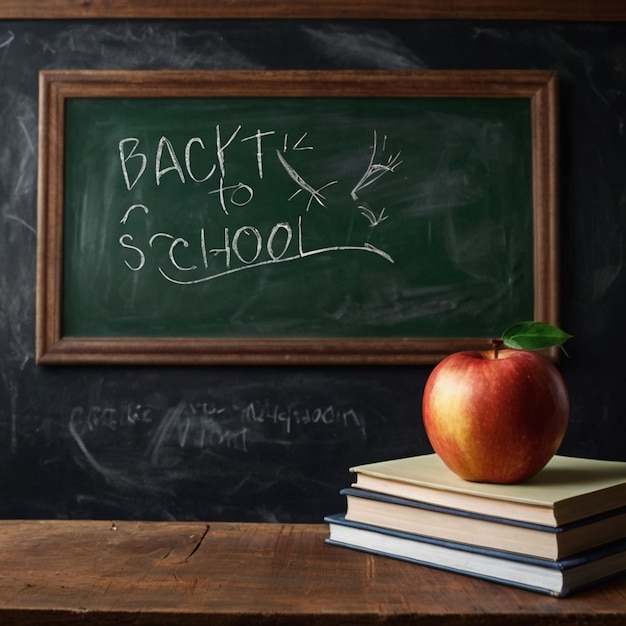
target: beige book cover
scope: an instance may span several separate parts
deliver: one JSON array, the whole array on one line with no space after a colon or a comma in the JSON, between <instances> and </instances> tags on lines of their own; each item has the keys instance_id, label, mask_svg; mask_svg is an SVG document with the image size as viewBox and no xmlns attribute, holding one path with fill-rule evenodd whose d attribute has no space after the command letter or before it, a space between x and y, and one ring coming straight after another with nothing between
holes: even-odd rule
<instances>
[{"instance_id":1,"label":"beige book cover","mask_svg":"<svg viewBox=\"0 0 626 626\"><path fill-rule=\"evenodd\" d=\"M587 459L557 455L534 477L523 483L508 485L470 482L462 479L449 470L435 453L354 466L349 469L357 476L353 486L360 488L437 505L457 508L468 511L536 523L557 526L622 507L626 505L626 462Z\"/></svg>"}]
</instances>

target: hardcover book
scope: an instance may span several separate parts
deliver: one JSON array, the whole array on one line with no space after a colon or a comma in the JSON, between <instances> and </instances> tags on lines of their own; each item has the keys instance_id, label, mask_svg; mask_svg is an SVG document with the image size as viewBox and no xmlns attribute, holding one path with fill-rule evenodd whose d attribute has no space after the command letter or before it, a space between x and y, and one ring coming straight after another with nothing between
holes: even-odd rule
<instances>
[{"instance_id":1,"label":"hardcover book","mask_svg":"<svg viewBox=\"0 0 626 626\"><path fill-rule=\"evenodd\" d=\"M555 456L541 472L523 484L499 485L465 481L449 470L435 453L354 466L349 470L356 474L355 487L399 497L462 510L516 520L548 525L556 527L621 507L626 506L626 462L597 460L560 456Z\"/></svg>"},{"instance_id":2,"label":"hardcover book","mask_svg":"<svg viewBox=\"0 0 626 626\"><path fill-rule=\"evenodd\" d=\"M340 492L347 497L346 519L388 529L413 533L462 543L479 545L483 547L513 552L541 558L556 560L611 542L626 538L626 506L621 508L556 527L491 516L414 501L356 488L346 488Z\"/></svg>"},{"instance_id":3,"label":"hardcover book","mask_svg":"<svg viewBox=\"0 0 626 626\"><path fill-rule=\"evenodd\" d=\"M330 530L327 543L471 576L559 597L568 595L580 589L617 575L626 571L626 539L574 556L555 561L530 557L459 543L439 540L419 535L385 529L347 520L344 515L332 515L325 518Z\"/></svg>"}]
</instances>

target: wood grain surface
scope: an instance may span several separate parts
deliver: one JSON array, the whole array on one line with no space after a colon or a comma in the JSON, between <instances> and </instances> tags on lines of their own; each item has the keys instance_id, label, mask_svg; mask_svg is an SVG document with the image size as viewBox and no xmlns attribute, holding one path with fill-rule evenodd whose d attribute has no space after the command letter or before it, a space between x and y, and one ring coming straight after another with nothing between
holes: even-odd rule
<instances>
[{"instance_id":1,"label":"wood grain surface","mask_svg":"<svg viewBox=\"0 0 626 626\"><path fill-rule=\"evenodd\" d=\"M325 544L328 526L228 523L69 521L3 521L0 528L0 622L4 625L63 624L210 625L237 624L341 625L372 624L498 625L513 624L532 626L564 624L613 625L626 623L626 577L622 577L566 599L557 599Z\"/></svg>"}]
</instances>

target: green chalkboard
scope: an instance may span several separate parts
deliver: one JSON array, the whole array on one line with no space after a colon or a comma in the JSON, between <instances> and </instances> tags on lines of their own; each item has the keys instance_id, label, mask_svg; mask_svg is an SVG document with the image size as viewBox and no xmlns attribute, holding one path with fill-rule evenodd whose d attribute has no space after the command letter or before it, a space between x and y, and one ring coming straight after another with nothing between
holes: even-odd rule
<instances>
[{"instance_id":1,"label":"green chalkboard","mask_svg":"<svg viewBox=\"0 0 626 626\"><path fill-rule=\"evenodd\" d=\"M551 117L538 106L538 97L554 77L546 73L513 73L502 91L502 75L485 87L465 73L420 73L344 73L343 77L301 73L226 73L208 78L206 73L44 73L44 94L57 93L53 114L63 118L47 144L63 164L52 187L63 190L53 216L59 249L55 304L54 331L61 362L87 359L104 350L97 360L158 360L187 362L189 345L197 362L217 360L256 361L262 352L268 361L292 361L295 346L298 360L356 360L371 348L384 361L397 361L399 345L404 360L436 357L461 341L481 342L517 320L551 316L541 294L554 288L553 269L537 251L547 228L554 228L554 206L541 206L537 185L538 130ZM181 88L172 94L165 86L178 78ZM538 289L538 276L550 285Z\"/></svg>"}]
</instances>

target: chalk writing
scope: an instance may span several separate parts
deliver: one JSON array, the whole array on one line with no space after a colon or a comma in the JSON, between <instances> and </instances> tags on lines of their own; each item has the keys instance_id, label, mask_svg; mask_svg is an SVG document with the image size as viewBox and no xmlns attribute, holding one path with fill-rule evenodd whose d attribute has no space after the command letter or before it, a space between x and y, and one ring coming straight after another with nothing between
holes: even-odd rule
<instances>
[{"instance_id":1,"label":"chalk writing","mask_svg":"<svg viewBox=\"0 0 626 626\"><path fill-rule=\"evenodd\" d=\"M364 173L351 187L349 200L369 226L369 233L361 243L319 241L319 234L309 235L308 229L316 218L307 217L313 207L328 209L327 192L339 183L336 178L315 183L315 162L314 158L296 167L288 154L316 150L306 130L293 142L289 135L272 129L246 132L240 124L226 133L218 123L210 149L202 136L192 135L185 143L182 158L177 152L172 141L165 135L160 137L152 159L139 137L124 137L117 143L122 177L128 193L140 183L151 184L144 178L149 169L153 170L153 183L158 189L167 177L183 185L207 185L208 210L215 206L230 219L234 210L254 211L248 223L237 214L237 223L222 225L209 218L192 232L176 233L158 228L158 215L164 209L138 202L123 208L120 223L124 228L118 239L123 265L132 272L144 272L152 260L161 276L170 283L181 285L195 285L243 271L279 263L295 262L313 256L347 252L373 254L390 263L395 262L391 254L370 242L371 231L390 218L385 206L375 210L363 203L355 204L363 190L373 185L383 176L393 174L402 163L399 151L385 157L387 137L380 146L378 134L374 129L370 156ZM285 188L285 203L289 204L303 194L302 215L270 224L253 221L263 207L254 204L257 183L264 180L268 159L274 156L286 180L275 182ZM232 151L237 144L249 145L256 163L256 180L230 180L230 171L234 171ZM210 204L213 197L217 198L217 205ZM168 207L169 212L181 207ZM302 166L311 171L303 173ZM295 192L288 188L295 184Z\"/></svg>"},{"instance_id":2,"label":"chalk writing","mask_svg":"<svg viewBox=\"0 0 626 626\"><path fill-rule=\"evenodd\" d=\"M376 158L378 147L376 130L374 136L373 148L370 161L367 169L363 176L358 182L353 189L351 195L354 200L358 200L358 194L365 188L375 183L379 178L388 173L393 172L403 162L399 160L400 154L399 152L389 157L386 163L380 163L376 162ZM382 149L385 150L386 138Z\"/></svg>"},{"instance_id":3,"label":"chalk writing","mask_svg":"<svg viewBox=\"0 0 626 626\"><path fill-rule=\"evenodd\" d=\"M76 406L70 411L69 424L70 433L92 466L96 466L95 458L89 449L88 442L101 443L103 434L141 428L146 431L147 439L145 454L155 464L159 463L165 450L171 447L182 449L219 449L247 454L256 443L265 442L283 445L301 434L298 430L309 429L352 430L365 437L365 419L354 407L338 407L332 404L312 406L300 405L293 403L283 405L267 400L253 400L228 405L210 400L192 402L182 402L165 410L139 403L129 403L120 407L94 405L90 406ZM278 429L269 431L267 427Z\"/></svg>"},{"instance_id":4,"label":"chalk writing","mask_svg":"<svg viewBox=\"0 0 626 626\"><path fill-rule=\"evenodd\" d=\"M142 423L147 424L151 423L153 418L151 409L137 405L130 405L120 409L110 407L94 406L86 407L77 406L72 409L70 416L70 421L74 430L80 434L84 434L88 432L95 432L104 429L112 431L116 431L122 427Z\"/></svg>"},{"instance_id":5,"label":"chalk writing","mask_svg":"<svg viewBox=\"0 0 626 626\"><path fill-rule=\"evenodd\" d=\"M186 403L181 403L175 408L168 410L151 440L148 449L149 455L153 463L157 465L163 449L169 445L174 445L180 448L224 448L247 452L247 428L232 429L224 426L213 417L203 414L199 415L188 413Z\"/></svg>"},{"instance_id":6,"label":"chalk writing","mask_svg":"<svg viewBox=\"0 0 626 626\"><path fill-rule=\"evenodd\" d=\"M311 425L332 426L347 428L353 427L360 430L364 428L362 420L353 408L337 408L332 405L311 408L307 407L297 407L293 405L283 406L267 401L264 402L251 402L245 406L241 413L241 419L243 424L261 424L268 423L281 425L286 434L291 434L294 427Z\"/></svg>"}]
</instances>

